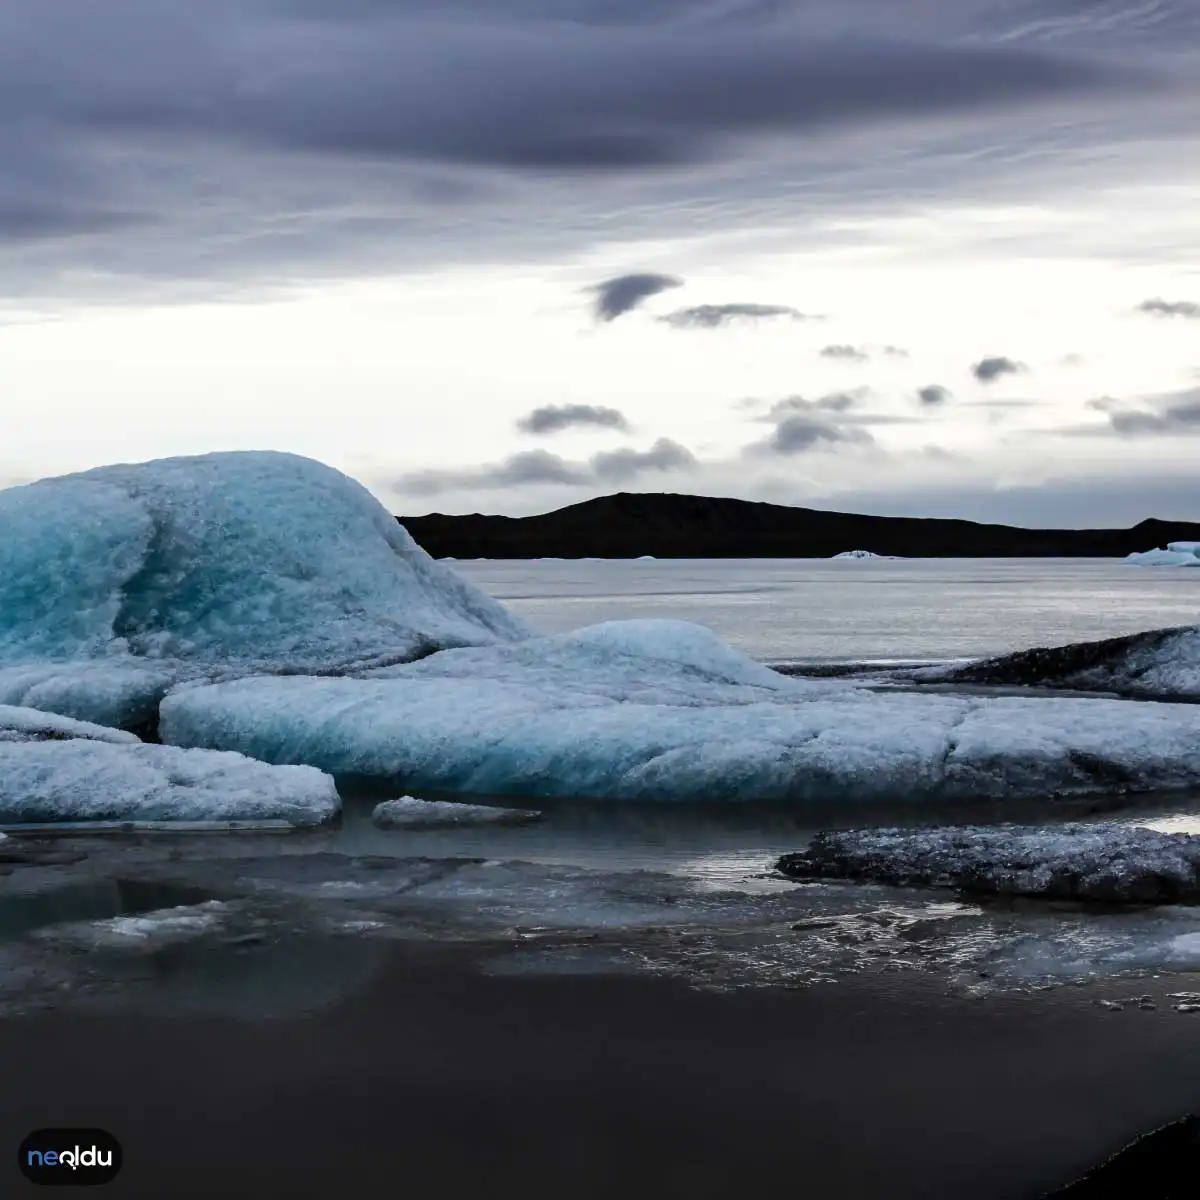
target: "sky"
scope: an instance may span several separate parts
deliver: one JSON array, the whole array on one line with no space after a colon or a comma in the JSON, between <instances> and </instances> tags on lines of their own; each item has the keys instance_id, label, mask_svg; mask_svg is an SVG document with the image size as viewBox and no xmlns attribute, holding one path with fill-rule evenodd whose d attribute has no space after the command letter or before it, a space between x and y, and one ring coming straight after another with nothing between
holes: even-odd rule
<instances>
[{"instance_id":1,"label":"sky","mask_svg":"<svg viewBox=\"0 0 1200 1200\"><path fill-rule=\"evenodd\" d=\"M1200 4L1187 0L419 0L4 0L0 23L0 487L111 462L234 449L279 449L316 457L360 479L394 512L538 513L615 491L700 493L863 512L948 516L1031 525L1128 525L1149 516L1200 521Z\"/></svg>"}]
</instances>

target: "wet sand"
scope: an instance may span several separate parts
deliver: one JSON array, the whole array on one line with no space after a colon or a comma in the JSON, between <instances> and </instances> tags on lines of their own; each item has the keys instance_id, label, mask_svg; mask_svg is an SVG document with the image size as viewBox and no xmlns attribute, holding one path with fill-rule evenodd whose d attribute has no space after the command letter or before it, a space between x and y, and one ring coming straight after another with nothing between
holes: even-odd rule
<instances>
[{"instance_id":1,"label":"wet sand","mask_svg":"<svg viewBox=\"0 0 1200 1200\"><path fill-rule=\"evenodd\" d=\"M1078 1176L1139 1134L1200 1108L1200 1013L1101 1009L1094 999L1130 994L1128 983L975 999L946 995L937 978L910 974L864 975L803 989L703 993L674 982L625 977L499 978L479 975L468 949L397 946L361 993L302 1019L247 1021L54 1011L0 1021L0 1122L12 1144L0 1173L0 1196L39 1195L15 1170L15 1147L36 1126L100 1126L124 1144L125 1169L104 1194L115 1197L407 1197L728 1197L781 1189L806 1199L1031 1198ZM1200 987L1194 976L1137 982L1132 991L1156 994Z\"/></svg>"}]
</instances>

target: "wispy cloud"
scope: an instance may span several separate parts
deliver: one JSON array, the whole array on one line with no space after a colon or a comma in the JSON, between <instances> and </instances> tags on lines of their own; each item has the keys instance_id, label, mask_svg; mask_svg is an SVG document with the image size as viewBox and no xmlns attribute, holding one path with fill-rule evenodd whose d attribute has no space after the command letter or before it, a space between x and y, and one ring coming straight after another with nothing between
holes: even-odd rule
<instances>
[{"instance_id":1,"label":"wispy cloud","mask_svg":"<svg viewBox=\"0 0 1200 1200\"><path fill-rule=\"evenodd\" d=\"M583 404L564 404L538 407L516 421L516 426L522 432L535 435L548 435L574 428L593 428L628 432L631 426L624 414L618 409L602 406Z\"/></svg>"},{"instance_id":2,"label":"wispy cloud","mask_svg":"<svg viewBox=\"0 0 1200 1200\"><path fill-rule=\"evenodd\" d=\"M790 306L741 302L721 304L706 304L680 309L659 318L661 322L680 329L713 329L744 321L755 321L777 318L787 318L793 320L811 320L820 318L805 314Z\"/></svg>"},{"instance_id":3,"label":"wispy cloud","mask_svg":"<svg viewBox=\"0 0 1200 1200\"><path fill-rule=\"evenodd\" d=\"M690 450L672 439L660 438L646 450L624 448L595 454L585 461L572 461L544 450L520 452L496 463L463 468L433 469L407 473L393 482L394 491L414 495L432 495L455 490L502 490L533 485L585 485L625 483L648 474L664 473L696 466L697 460Z\"/></svg>"},{"instance_id":4,"label":"wispy cloud","mask_svg":"<svg viewBox=\"0 0 1200 1200\"><path fill-rule=\"evenodd\" d=\"M820 351L820 355L826 358L857 363L867 362L871 356L864 350L851 344L832 344L824 346Z\"/></svg>"},{"instance_id":5,"label":"wispy cloud","mask_svg":"<svg viewBox=\"0 0 1200 1200\"><path fill-rule=\"evenodd\" d=\"M1137 306L1137 311L1160 317L1182 317L1188 319L1200 319L1200 303L1182 300L1176 301L1170 301L1160 298L1152 298L1144 301Z\"/></svg>"}]
</instances>

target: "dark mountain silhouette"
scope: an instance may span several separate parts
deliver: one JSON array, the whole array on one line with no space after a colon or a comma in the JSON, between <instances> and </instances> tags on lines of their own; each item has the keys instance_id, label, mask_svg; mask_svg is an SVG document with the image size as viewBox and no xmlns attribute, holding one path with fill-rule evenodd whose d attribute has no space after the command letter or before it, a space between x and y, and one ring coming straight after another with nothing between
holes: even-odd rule
<instances>
[{"instance_id":1,"label":"dark mountain silhouette","mask_svg":"<svg viewBox=\"0 0 1200 1200\"><path fill-rule=\"evenodd\" d=\"M833 512L733 499L671 494L622 492L524 518L477 514L397 517L417 541L434 557L479 558L597 557L625 558L649 555L661 558L784 557L828 557L851 548L904 557L1094 557L1122 556L1177 540L1200 540L1200 524L1149 519L1129 529L1030 529L949 519L887 517Z\"/></svg>"}]
</instances>

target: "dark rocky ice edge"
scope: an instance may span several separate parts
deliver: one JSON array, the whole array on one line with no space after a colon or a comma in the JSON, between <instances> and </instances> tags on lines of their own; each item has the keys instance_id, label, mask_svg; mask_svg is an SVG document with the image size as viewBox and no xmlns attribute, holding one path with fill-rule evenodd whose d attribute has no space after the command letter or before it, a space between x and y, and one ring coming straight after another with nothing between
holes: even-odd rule
<instances>
[{"instance_id":1,"label":"dark rocky ice edge","mask_svg":"<svg viewBox=\"0 0 1200 1200\"><path fill-rule=\"evenodd\" d=\"M1192 904L1200 902L1200 836L1114 824L1086 823L1053 826L943 827L908 829L876 829L820 832L804 851L781 857L777 869L790 878L868 880L892 885L954 888L962 891L1118 904Z\"/></svg>"}]
</instances>

